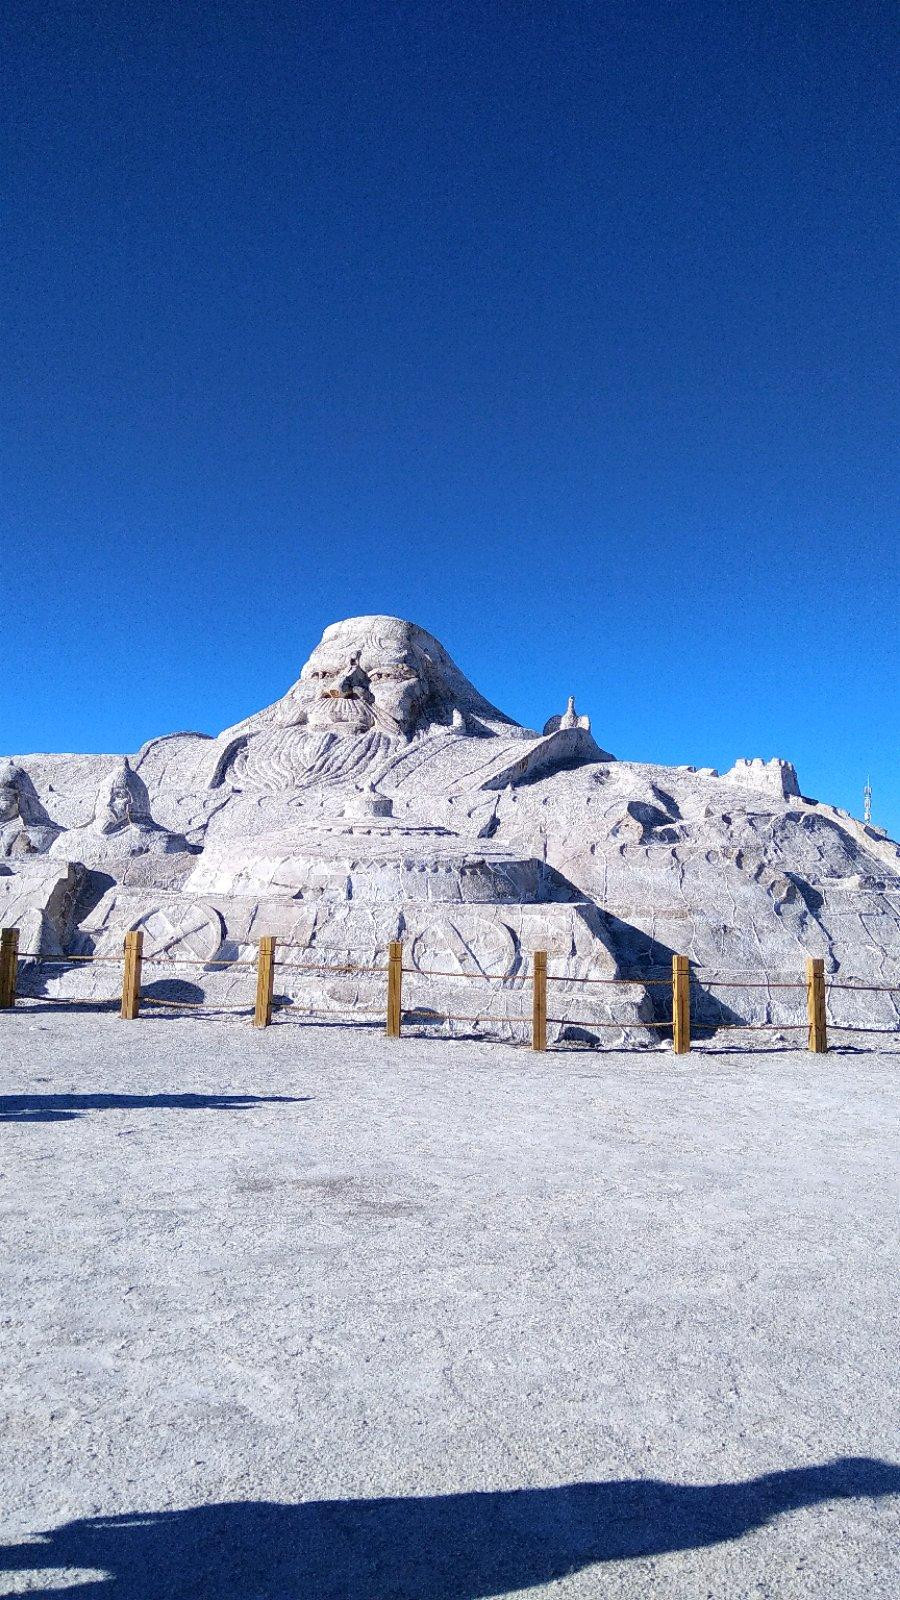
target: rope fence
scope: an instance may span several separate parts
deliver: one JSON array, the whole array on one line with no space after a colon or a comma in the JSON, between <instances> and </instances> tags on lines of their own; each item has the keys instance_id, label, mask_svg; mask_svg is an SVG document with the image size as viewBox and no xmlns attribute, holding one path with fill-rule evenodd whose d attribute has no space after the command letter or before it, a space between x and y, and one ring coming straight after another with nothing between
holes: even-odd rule
<instances>
[{"instance_id":1,"label":"rope fence","mask_svg":"<svg viewBox=\"0 0 900 1600\"><path fill-rule=\"evenodd\" d=\"M703 976L684 955L673 955L671 976L617 977L567 974L549 971L547 951L533 951L530 973L478 973L404 965L402 941L390 942L387 965L295 960L284 951L305 951L309 948L265 935L258 940L256 960L144 955L141 929L125 934L122 955L20 951L18 928L0 930L0 1010L16 1005L19 964L41 966L96 965L122 968L121 996L96 999L50 995L35 997L52 1004L104 1006L119 1003L119 1015L126 1020L137 1020L143 1006L221 1016L253 1015L254 1027L269 1027L274 1015L342 1020L347 1009L355 1016L384 1018L387 1037L400 1038L404 1026L437 1023L495 1024L529 1029L532 1048L539 1052L547 1049L547 1025L595 1031L633 1028L671 1031L675 1054L690 1052L692 1027L705 1032L734 1028L757 1032L806 1032L809 1051L825 1053L829 1026L836 1031L895 1033L896 1029L853 1027L827 1018L828 992L900 995L900 984L864 984L826 980L823 958L807 958L805 977L792 980ZM671 1011L665 1018L581 1019L548 1014L547 997L549 984L669 990ZM460 980L503 986L507 992L531 992L531 1015L445 1012L418 1005L404 1004L404 979L413 980ZM805 1022L746 1022L727 1017L709 1019L692 1012L691 994L699 989L789 991L806 993ZM240 1006L154 994L141 984L145 968L189 967L210 971L255 971L255 996ZM385 1004L377 1009L354 1002L327 1012L295 1005L293 996L274 993L276 971L301 977L387 976Z\"/></svg>"}]
</instances>

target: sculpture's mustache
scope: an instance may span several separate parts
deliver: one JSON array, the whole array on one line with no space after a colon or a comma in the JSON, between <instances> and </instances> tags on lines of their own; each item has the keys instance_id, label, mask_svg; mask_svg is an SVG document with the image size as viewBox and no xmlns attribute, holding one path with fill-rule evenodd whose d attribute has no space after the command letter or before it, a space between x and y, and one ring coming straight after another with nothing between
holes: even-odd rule
<instances>
[{"instance_id":1,"label":"sculpture's mustache","mask_svg":"<svg viewBox=\"0 0 900 1600\"><path fill-rule=\"evenodd\" d=\"M325 696L315 700L309 705L307 714L309 725L324 727L339 725L365 731L374 726L375 716L374 706L361 698L346 696Z\"/></svg>"},{"instance_id":2,"label":"sculpture's mustache","mask_svg":"<svg viewBox=\"0 0 900 1600\"><path fill-rule=\"evenodd\" d=\"M309 726L317 728L335 728L350 732L366 732L373 729L395 736L400 730L400 722L377 704L357 696L342 696L326 695L314 701L308 708L307 721Z\"/></svg>"}]
</instances>

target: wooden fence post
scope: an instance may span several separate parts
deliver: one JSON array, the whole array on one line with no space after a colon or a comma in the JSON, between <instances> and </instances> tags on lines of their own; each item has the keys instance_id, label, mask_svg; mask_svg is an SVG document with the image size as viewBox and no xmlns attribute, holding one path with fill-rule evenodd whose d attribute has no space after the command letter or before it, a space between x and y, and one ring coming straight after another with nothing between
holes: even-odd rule
<instances>
[{"instance_id":1,"label":"wooden fence post","mask_svg":"<svg viewBox=\"0 0 900 1600\"><path fill-rule=\"evenodd\" d=\"M674 1053L681 1054L690 1052L690 963L686 956L675 954L672 958L672 1012Z\"/></svg>"},{"instance_id":2,"label":"wooden fence post","mask_svg":"<svg viewBox=\"0 0 900 1600\"><path fill-rule=\"evenodd\" d=\"M15 1005L19 930L16 926L0 930L0 1008L9 1008Z\"/></svg>"},{"instance_id":3,"label":"wooden fence post","mask_svg":"<svg viewBox=\"0 0 900 1600\"><path fill-rule=\"evenodd\" d=\"M131 1020L138 1018L140 1006L143 939L143 931L133 930L125 933L124 946L124 969L120 1015L122 1019Z\"/></svg>"},{"instance_id":4,"label":"wooden fence post","mask_svg":"<svg viewBox=\"0 0 900 1600\"><path fill-rule=\"evenodd\" d=\"M401 1037L402 1011L402 941L390 941L388 952L388 975L387 1000L386 1037L397 1038Z\"/></svg>"},{"instance_id":5,"label":"wooden fence post","mask_svg":"<svg viewBox=\"0 0 900 1600\"><path fill-rule=\"evenodd\" d=\"M277 939L273 936L262 936L258 942L256 999L253 1023L254 1027L267 1027L271 1021L275 965L274 955Z\"/></svg>"},{"instance_id":6,"label":"wooden fence post","mask_svg":"<svg viewBox=\"0 0 900 1600\"><path fill-rule=\"evenodd\" d=\"M533 954L532 1034L532 1050L542 1052L546 1050L547 1038L547 951L537 950Z\"/></svg>"},{"instance_id":7,"label":"wooden fence post","mask_svg":"<svg viewBox=\"0 0 900 1600\"><path fill-rule=\"evenodd\" d=\"M824 958L810 958L806 962L808 1022L808 1050L817 1053L827 1053L826 998L824 976Z\"/></svg>"}]
</instances>

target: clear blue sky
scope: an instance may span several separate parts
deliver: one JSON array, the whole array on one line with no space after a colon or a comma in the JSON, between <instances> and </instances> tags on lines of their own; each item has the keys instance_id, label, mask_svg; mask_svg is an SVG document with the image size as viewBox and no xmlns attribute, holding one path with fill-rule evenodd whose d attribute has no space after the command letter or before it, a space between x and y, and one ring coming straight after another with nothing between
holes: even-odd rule
<instances>
[{"instance_id":1,"label":"clear blue sky","mask_svg":"<svg viewBox=\"0 0 900 1600\"><path fill-rule=\"evenodd\" d=\"M602 743L623 757L727 766L740 754L794 759L804 792L856 810L870 770L878 821L900 834L897 474L896 16L887 1L498 3L313 0L10 2L4 22L2 584L1 749L125 749L180 727L214 732L283 692L329 620L371 610L407 615L437 634L484 693L521 721L538 726L574 691Z\"/></svg>"}]
</instances>

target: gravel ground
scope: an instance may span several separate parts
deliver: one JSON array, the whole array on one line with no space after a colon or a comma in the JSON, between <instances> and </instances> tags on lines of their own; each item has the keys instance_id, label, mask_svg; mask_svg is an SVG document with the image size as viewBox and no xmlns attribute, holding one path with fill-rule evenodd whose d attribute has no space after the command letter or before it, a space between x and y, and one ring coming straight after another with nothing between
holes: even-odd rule
<instances>
[{"instance_id":1,"label":"gravel ground","mask_svg":"<svg viewBox=\"0 0 900 1600\"><path fill-rule=\"evenodd\" d=\"M377 1031L282 1024L262 1033L241 1025L159 1014L134 1022L25 1004L0 1015L3 1298L3 1592L135 1600L474 1600L478 1596L869 1597L900 1593L900 1447L896 1399L899 1055L846 1049L818 1058L784 1049L704 1049L678 1061L669 1053L532 1052L487 1042L387 1041Z\"/></svg>"}]
</instances>

